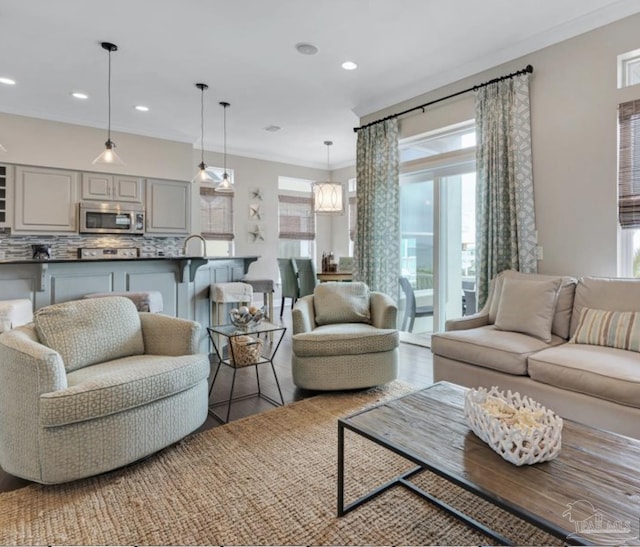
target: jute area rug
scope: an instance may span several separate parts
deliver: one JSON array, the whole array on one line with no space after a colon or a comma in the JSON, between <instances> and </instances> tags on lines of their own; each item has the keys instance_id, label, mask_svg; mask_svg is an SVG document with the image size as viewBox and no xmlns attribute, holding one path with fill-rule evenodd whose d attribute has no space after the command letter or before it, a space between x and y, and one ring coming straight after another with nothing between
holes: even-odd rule
<instances>
[{"instance_id":1,"label":"jute area rug","mask_svg":"<svg viewBox=\"0 0 640 547\"><path fill-rule=\"evenodd\" d=\"M383 388L353 392L324 394L196 434L138 464L93 478L55 486L32 485L0 495L0 544L85 545L457 545L486 544L492 541L402 488L397 487L341 518L336 518L337 418L410 390L407 386L396 381ZM348 501L412 465L350 432L346 438L346 494ZM498 509L425 473L418 479L433 492L499 529L519 544L536 545L559 542Z\"/></svg>"}]
</instances>

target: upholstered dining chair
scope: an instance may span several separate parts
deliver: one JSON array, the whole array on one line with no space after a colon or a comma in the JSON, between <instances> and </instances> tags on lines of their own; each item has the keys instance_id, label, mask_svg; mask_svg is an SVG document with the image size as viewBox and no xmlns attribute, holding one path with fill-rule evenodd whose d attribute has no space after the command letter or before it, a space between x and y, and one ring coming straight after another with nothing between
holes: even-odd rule
<instances>
[{"instance_id":1,"label":"upholstered dining chair","mask_svg":"<svg viewBox=\"0 0 640 547\"><path fill-rule=\"evenodd\" d=\"M297 271L293 259L287 258L278 258L278 265L280 273L281 291L281 296L282 298L280 312L280 317L283 316L286 298L291 298L291 307L293 307L300 294L298 280Z\"/></svg>"},{"instance_id":2,"label":"upholstered dining chair","mask_svg":"<svg viewBox=\"0 0 640 547\"><path fill-rule=\"evenodd\" d=\"M433 315L433 306L428 305L422 306L417 306L415 294L410 282L406 277L400 275L399 280L400 286L405 296L405 302L404 315L401 329L402 331L413 332L415 318L431 316Z\"/></svg>"},{"instance_id":3,"label":"upholstered dining chair","mask_svg":"<svg viewBox=\"0 0 640 547\"><path fill-rule=\"evenodd\" d=\"M317 285L313 294L302 297L296 302L292 312L293 325L292 346L292 375L294 384L300 388L312 390L338 390L364 388L383 384L397 378L399 335L396 327L397 307L392 298L380 292L370 291L367 285L361 282L327 282Z\"/></svg>"},{"instance_id":4,"label":"upholstered dining chair","mask_svg":"<svg viewBox=\"0 0 640 547\"><path fill-rule=\"evenodd\" d=\"M293 260L298 273L299 297L306 296L313 293L318 281L316 275L316 270L312 258L294 258Z\"/></svg>"}]
</instances>

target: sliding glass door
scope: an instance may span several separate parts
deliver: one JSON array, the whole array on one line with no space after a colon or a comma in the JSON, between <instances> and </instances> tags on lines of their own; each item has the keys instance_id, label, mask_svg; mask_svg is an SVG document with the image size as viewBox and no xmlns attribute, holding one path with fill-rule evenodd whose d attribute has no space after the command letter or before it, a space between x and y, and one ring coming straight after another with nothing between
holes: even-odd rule
<instances>
[{"instance_id":1,"label":"sliding glass door","mask_svg":"<svg viewBox=\"0 0 640 547\"><path fill-rule=\"evenodd\" d=\"M475 163L472 150L448 152L405 163L400 179L401 259L399 307L399 326L403 340L428 344L432 333L444 330L446 320L475 312ZM467 129L466 135L474 132Z\"/></svg>"}]
</instances>

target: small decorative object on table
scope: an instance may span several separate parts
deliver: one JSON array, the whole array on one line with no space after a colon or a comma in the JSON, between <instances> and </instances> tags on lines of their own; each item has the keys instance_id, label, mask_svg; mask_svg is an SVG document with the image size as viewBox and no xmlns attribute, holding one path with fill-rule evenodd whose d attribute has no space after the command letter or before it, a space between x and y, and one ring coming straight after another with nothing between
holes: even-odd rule
<instances>
[{"instance_id":1,"label":"small decorative object on table","mask_svg":"<svg viewBox=\"0 0 640 547\"><path fill-rule=\"evenodd\" d=\"M239 329L246 330L251 327L259 324L265 316L265 309L254 306L247 307L246 305L241 307L232 309L229 314L231 323Z\"/></svg>"},{"instance_id":2,"label":"small decorative object on table","mask_svg":"<svg viewBox=\"0 0 640 547\"><path fill-rule=\"evenodd\" d=\"M233 357L232 362L233 366L238 367L248 366L258 363L261 358L261 352L263 343L261 339L252 337L250 336L243 335L231 337L232 353Z\"/></svg>"},{"instance_id":3,"label":"small decorative object on table","mask_svg":"<svg viewBox=\"0 0 640 547\"><path fill-rule=\"evenodd\" d=\"M465 416L468 424L475 434L506 460L516 465L531 464L551 460L560 453L563 420L552 411L525 396L510 391L504 392L493 386L489 391L485 388L471 389L465 394Z\"/></svg>"}]
</instances>

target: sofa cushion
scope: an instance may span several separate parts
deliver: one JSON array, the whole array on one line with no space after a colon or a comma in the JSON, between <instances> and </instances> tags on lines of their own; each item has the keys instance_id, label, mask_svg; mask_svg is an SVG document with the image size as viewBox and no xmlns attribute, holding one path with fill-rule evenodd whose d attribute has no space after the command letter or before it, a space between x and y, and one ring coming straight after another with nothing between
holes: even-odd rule
<instances>
[{"instance_id":1,"label":"sofa cushion","mask_svg":"<svg viewBox=\"0 0 640 547\"><path fill-rule=\"evenodd\" d=\"M500 301L496 316L495 327L500 330L514 331L533 336L547 342L551 342L551 327L561 279L538 280L521 278L512 278L506 277L503 283Z\"/></svg>"},{"instance_id":2,"label":"sofa cushion","mask_svg":"<svg viewBox=\"0 0 640 547\"><path fill-rule=\"evenodd\" d=\"M579 344L590 344L640 352L640 312L625 312L602 310L596 310L588 308L582 308L581 317L575 333L569 342Z\"/></svg>"},{"instance_id":3,"label":"sofa cushion","mask_svg":"<svg viewBox=\"0 0 640 547\"><path fill-rule=\"evenodd\" d=\"M310 332L295 334L292 338L292 346L293 352L297 357L314 356L355 355L391 351L399 345L399 335L397 329L380 329L364 323L342 323L339 324L320 326Z\"/></svg>"},{"instance_id":4,"label":"sofa cushion","mask_svg":"<svg viewBox=\"0 0 640 547\"><path fill-rule=\"evenodd\" d=\"M317 325L323 325L335 323L354 323L359 322L370 323L370 301L369 288L365 283L359 282L346 283L338 282L320 283L314 290L314 298L315 318Z\"/></svg>"},{"instance_id":5,"label":"sofa cushion","mask_svg":"<svg viewBox=\"0 0 640 547\"><path fill-rule=\"evenodd\" d=\"M624 405L640 408L640 353L599 346L576 344L565 344L544 350L529 357L529 375L534 380L560 388L604 399Z\"/></svg>"},{"instance_id":6,"label":"sofa cushion","mask_svg":"<svg viewBox=\"0 0 640 547\"><path fill-rule=\"evenodd\" d=\"M500 331L493 325L478 328L434 334L432 338L432 353L451 359L515 375L527 375L527 358L535 352L565 342L559 337L553 336L550 344L536 338L516 332Z\"/></svg>"},{"instance_id":7,"label":"sofa cushion","mask_svg":"<svg viewBox=\"0 0 640 547\"><path fill-rule=\"evenodd\" d=\"M54 427L99 418L132 409L175 394L190 388L208 377L210 369L209 361L205 354L174 357L148 355L132 356L81 368L67 375L68 387L61 390L40 395L40 424L44 427Z\"/></svg>"},{"instance_id":8,"label":"sofa cushion","mask_svg":"<svg viewBox=\"0 0 640 547\"><path fill-rule=\"evenodd\" d=\"M144 350L144 346L140 320L136 307L129 299L122 297L107 297L101 298L71 301L40 308L34 315L34 324L41 343L61 354L67 373L86 366L123 357L142 354Z\"/></svg>"},{"instance_id":9,"label":"sofa cushion","mask_svg":"<svg viewBox=\"0 0 640 547\"><path fill-rule=\"evenodd\" d=\"M640 311L640 279L622 278L588 277L583 277L578 282L576 289L573 314L571 320L571 335L575 333L583 308L617 311Z\"/></svg>"},{"instance_id":10,"label":"sofa cushion","mask_svg":"<svg viewBox=\"0 0 640 547\"><path fill-rule=\"evenodd\" d=\"M532 274L524 273L512 270L505 270L496 276L492 282L492 291L491 298L488 304L489 322L494 324L500 302L500 297L503 283L505 278L518 278L538 280L561 279L561 283L554 314L551 329L551 333L567 340L570 335L570 329L574 299L577 281L575 278L566 276L554 276L538 274Z\"/></svg>"}]
</instances>

